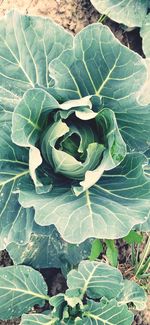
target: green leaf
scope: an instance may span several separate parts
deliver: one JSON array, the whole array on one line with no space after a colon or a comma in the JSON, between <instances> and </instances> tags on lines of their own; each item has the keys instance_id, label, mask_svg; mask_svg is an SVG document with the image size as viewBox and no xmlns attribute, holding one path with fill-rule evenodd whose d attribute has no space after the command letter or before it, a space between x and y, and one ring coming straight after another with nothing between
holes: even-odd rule
<instances>
[{"instance_id":1,"label":"green leaf","mask_svg":"<svg viewBox=\"0 0 150 325\"><path fill-rule=\"evenodd\" d=\"M78 318L71 320L73 319L66 319L65 317L65 321L64 319L62 324L65 325L65 324L68 325L83 325L83 322L80 317L76 317Z\"/></svg>"},{"instance_id":2,"label":"green leaf","mask_svg":"<svg viewBox=\"0 0 150 325\"><path fill-rule=\"evenodd\" d=\"M30 314L28 315L24 315L22 316L20 325L33 325L37 324L41 325L45 324L46 325L50 325L59 324L57 323L58 319L56 318L51 317L51 314L47 315L41 314Z\"/></svg>"},{"instance_id":3,"label":"green leaf","mask_svg":"<svg viewBox=\"0 0 150 325\"><path fill-rule=\"evenodd\" d=\"M69 318L68 322L67 322L64 324L71 325L83 325L83 322L80 317L78 317L74 320L70 320Z\"/></svg>"},{"instance_id":4,"label":"green leaf","mask_svg":"<svg viewBox=\"0 0 150 325\"><path fill-rule=\"evenodd\" d=\"M66 292L65 296L65 300L70 307L76 309L76 307L80 306L82 309L83 305L82 298L80 294L80 290L76 289L75 290L73 289L68 289Z\"/></svg>"},{"instance_id":5,"label":"green leaf","mask_svg":"<svg viewBox=\"0 0 150 325\"><path fill-rule=\"evenodd\" d=\"M109 261L112 266L117 267L118 261L118 249L116 248L114 240L105 240L105 242L107 246L106 255Z\"/></svg>"},{"instance_id":6,"label":"green leaf","mask_svg":"<svg viewBox=\"0 0 150 325\"><path fill-rule=\"evenodd\" d=\"M133 303L137 310L142 310L146 308L147 298L147 296L144 289L135 282L134 281L124 280L124 288L123 290L119 295L117 299L119 303L120 304L124 305L129 303Z\"/></svg>"},{"instance_id":7,"label":"green leaf","mask_svg":"<svg viewBox=\"0 0 150 325\"><path fill-rule=\"evenodd\" d=\"M37 195L32 184L24 184L24 188L20 191L19 200L23 207L34 207L35 211L35 221L39 224L44 226L54 224L64 240L73 243L79 243L90 237L97 238L104 238L111 239L124 237L135 225L146 221L149 215L149 201L150 181L144 174L142 166L145 162L145 157L141 154L134 153L126 156L122 164L111 171L105 173L98 183L82 194L78 198L73 194L66 182L54 187L50 193L38 196Z\"/></svg>"},{"instance_id":8,"label":"green leaf","mask_svg":"<svg viewBox=\"0 0 150 325\"><path fill-rule=\"evenodd\" d=\"M6 89L0 87L0 120L2 120L2 116L4 116L4 120L6 120L6 117L11 120L11 115L14 109L14 108L18 103L20 98L16 95L12 93Z\"/></svg>"},{"instance_id":9,"label":"green leaf","mask_svg":"<svg viewBox=\"0 0 150 325\"><path fill-rule=\"evenodd\" d=\"M47 295L47 286L43 278L40 273L27 266L8 266L10 267L0 268L0 298L1 302L0 307L0 319L5 320L21 316L23 313L27 312L36 304L43 305L45 300L48 300L50 298Z\"/></svg>"},{"instance_id":10,"label":"green leaf","mask_svg":"<svg viewBox=\"0 0 150 325\"><path fill-rule=\"evenodd\" d=\"M102 324L109 325L131 325L134 317L131 311L129 311L127 306L119 306L115 300L113 300L104 303L103 301L99 303L89 300L88 303L87 307L85 307L85 310L83 320L83 324L86 325L91 325L89 324L98 325L104 325Z\"/></svg>"},{"instance_id":11,"label":"green leaf","mask_svg":"<svg viewBox=\"0 0 150 325\"><path fill-rule=\"evenodd\" d=\"M109 299L113 298L117 296L119 291L123 288L122 277L122 276L119 270L108 265L103 263L86 261L82 261L79 265L78 270L74 270L70 271L67 278L67 282L69 289L74 290L79 290L83 298L86 292L86 295L90 298L100 298L104 296Z\"/></svg>"},{"instance_id":12,"label":"green leaf","mask_svg":"<svg viewBox=\"0 0 150 325\"><path fill-rule=\"evenodd\" d=\"M58 102L44 90L34 89L26 92L22 99L16 107L13 114L12 125L12 141L20 146L30 147L29 158L29 166L30 174L37 188L42 188L43 184L37 179L36 170L42 163L42 156L54 168L55 172L60 173L67 177L82 180L81 187L74 187L75 193L79 193L85 190L95 183L100 177L104 170L108 170L113 168L121 162L125 156L126 152L126 146L122 138L118 129L114 113L107 109L102 110L96 114L96 123L94 129L89 125L82 121L81 112L80 117L75 120L74 124L68 125L60 120L54 122L52 117L49 114L53 111L60 108ZM41 137L41 151L34 147ZM60 143L60 148L57 148L58 144L63 135L64 136ZM74 109L70 109L69 114L74 113ZM51 183L49 187L45 192L51 190ZM80 141L78 149L77 138ZM77 156L83 156L82 160ZM93 158L93 153L96 153L94 159ZM99 143L101 137L103 141ZM48 120L51 124L48 126ZM75 137L74 141L71 137ZM79 116L79 109L77 113ZM83 140L86 138L86 142Z\"/></svg>"},{"instance_id":13,"label":"green leaf","mask_svg":"<svg viewBox=\"0 0 150 325\"><path fill-rule=\"evenodd\" d=\"M140 34L142 38L142 45L143 51L146 57L149 58L150 58L150 14L148 14L145 18L144 23L143 21L143 25L140 31Z\"/></svg>"},{"instance_id":14,"label":"green leaf","mask_svg":"<svg viewBox=\"0 0 150 325\"><path fill-rule=\"evenodd\" d=\"M150 232L150 215L147 220L143 224L137 225L133 228L136 230L142 232ZM145 154L148 159L148 164L147 164L143 166L144 168L145 175L149 178L150 178L150 149L146 151Z\"/></svg>"},{"instance_id":15,"label":"green leaf","mask_svg":"<svg viewBox=\"0 0 150 325\"><path fill-rule=\"evenodd\" d=\"M6 248L9 243L14 242L24 244L28 242L31 234L33 221L33 209L23 209L18 202L18 195L15 194L16 190L19 185L26 177L29 173L28 166L28 150L24 148L18 148L11 140L10 136L11 124L8 122L2 123L0 120L0 249Z\"/></svg>"},{"instance_id":16,"label":"green leaf","mask_svg":"<svg viewBox=\"0 0 150 325\"><path fill-rule=\"evenodd\" d=\"M30 17L21 15L15 11L10 11L5 17L1 18L0 29L0 72L1 80L0 103L4 100L3 104L7 106L7 102L12 103L11 108L15 107L16 101L20 99L27 90L36 86L41 86L47 88L51 87L51 80L48 69L49 63L55 58L59 56L62 51L72 46L72 35L67 32L51 20L39 17Z\"/></svg>"},{"instance_id":17,"label":"green leaf","mask_svg":"<svg viewBox=\"0 0 150 325\"><path fill-rule=\"evenodd\" d=\"M5 123L0 122L0 168L0 186L4 186L10 183L11 182L16 182L18 178L20 178L26 175L28 175L29 171L28 164L28 150L24 148L18 148L11 140L11 123L9 123L5 121Z\"/></svg>"},{"instance_id":18,"label":"green leaf","mask_svg":"<svg viewBox=\"0 0 150 325\"><path fill-rule=\"evenodd\" d=\"M58 102L50 95L45 91L41 89L29 89L24 95L22 99L16 107L13 113L12 122L12 139L14 143L20 146L25 147L30 147L29 156L29 170L31 178L32 178L38 192L47 192L51 189L52 185L51 184L51 180L49 180L49 184L44 185L41 179L38 178L37 173L37 169L42 163L42 157L40 151L35 146L41 135L43 129L47 126L48 120L48 114L59 107Z\"/></svg>"},{"instance_id":19,"label":"green leaf","mask_svg":"<svg viewBox=\"0 0 150 325\"><path fill-rule=\"evenodd\" d=\"M113 20L119 23L121 23L130 27L134 27L136 26L141 27L144 19L148 10L149 3L148 0L128 0L124 1L118 0L90 0L93 5L100 13L110 17Z\"/></svg>"},{"instance_id":20,"label":"green leaf","mask_svg":"<svg viewBox=\"0 0 150 325\"><path fill-rule=\"evenodd\" d=\"M142 279L143 277L143 276L147 275L146 276L149 280L149 274L146 272L149 271L150 265L150 256L144 261L143 261L144 263L140 266L141 267L137 269L136 274L136 275L138 279ZM149 251L150 253L150 248ZM139 263L140 265L140 262Z\"/></svg>"},{"instance_id":21,"label":"green leaf","mask_svg":"<svg viewBox=\"0 0 150 325\"><path fill-rule=\"evenodd\" d=\"M33 210L31 209L24 209L18 204L18 200L12 192L13 188L7 186L6 191L2 193L4 193L5 198L6 198L8 194L9 200L5 206L0 216L0 250L2 250L8 247L10 243L13 243L17 245L21 244L22 245L27 243L30 239L32 228L34 216Z\"/></svg>"},{"instance_id":22,"label":"green leaf","mask_svg":"<svg viewBox=\"0 0 150 325\"><path fill-rule=\"evenodd\" d=\"M59 294L58 294L54 296L52 296L49 300L50 305L54 307L53 311L52 312L52 313L54 317L58 317L59 320L62 319L64 312L65 308L66 310L66 306L65 295L61 293ZM68 316L68 313L67 314Z\"/></svg>"},{"instance_id":23,"label":"green leaf","mask_svg":"<svg viewBox=\"0 0 150 325\"><path fill-rule=\"evenodd\" d=\"M73 265L77 265L83 259L87 258L91 250L91 240L88 240L79 245L75 245L69 244L63 241L59 234L54 226L45 227L41 227L35 224L34 224L32 229L32 233L31 237L29 241L26 245L20 245L16 243L12 243L8 245L7 250L12 259L15 264L22 264L29 265L37 269L42 268L62 268L63 272L66 269L70 269Z\"/></svg>"},{"instance_id":24,"label":"green leaf","mask_svg":"<svg viewBox=\"0 0 150 325\"><path fill-rule=\"evenodd\" d=\"M60 106L62 110L61 112L60 110L58 115L63 119L69 117L70 113L74 112L76 116L77 117L81 120L89 120L96 117L99 112L103 107L103 99L101 96L91 95L79 99L71 100L67 101L60 105ZM83 144L82 144L83 146L85 145Z\"/></svg>"},{"instance_id":25,"label":"green leaf","mask_svg":"<svg viewBox=\"0 0 150 325\"><path fill-rule=\"evenodd\" d=\"M150 131L150 106L141 106L137 100L138 96L145 96L143 90L143 86L147 79L147 67L144 60L137 54L121 44L114 36L107 27L100 24L93 24L87 27L74 37L74 48L63 52L59 59L54 59L50 66L50 74L55 82L54 87L50 90L53 95L61 101L67 101L70 99L74 100L85 96L98 95L103 96L104 107L113 110L115 113L118 126L125 142L128 146L130 150L144 152L149 147ZM147 104L147 99L144 103Z\"/></svg>"},{"instance_id":26,"label":"green leaf","mask_svg":"<svg viewBox=\"0 0 150 325\"><path fill-rule=\"evenodd\" d=\"M148 126L149 124L150 126L150 105L145 106L139 105L139 103L134 102L132 103L127 105L121 109L121 106L116 109L114 105L114 110L116 110L116 114L116 118L120 132L128 148L128 151L143 152L143 153L149 148L150 130ZM142 93L143 95L147 105L147 101L150 102L147 97L147 93L146 90L142 89L141 93L139 95L139 100L141 100ZM111 105L108 100L107 104L109 108Z\"/></svg>"},{"instance_id":27,"label":"green leaf","mask_svg":"<svg viewBox=\"0 0 150 325\"><path fill-rule=\"evenodd\" d=\"M150 177L150 147L145 153L146 156L148 160L148 164L145 165L144 168L145 173L147 177Z\"/></svg>"},{"instance_id":28,"label":"green leaf","mask_svg":"<svg viewBox=\"0 0 150 325\"><path fill-rule=\"evenodd\" d=\"M150 232L150 215L147 220L147 221L142 224L138 225L137 225L133 228L137 231L144 232Z\"/></svg>"},{"instance_id":29,"label":"green leaf","mask_svg":"<svg viewBox=\"0 0 150 325\"><path fill-rule=\"evenodd\" d=\"M143 86L143 87L140 94L139 93L139 98L138 100L141 105L144 105L150 104L150 94L149 90L150 78L150 57L147 58L146 57L144 61L147 68L147 79ZM149 139L148 142L149 144ZM150 105L148 106L149 107Z\"/></svg>"},{"instance_id":30,"label":"green leaf","mask_svg":"<svg viewBox=\"0 0 150 325\"><path fill-rule=\"evenodd\" d=\"M124 158L126 154L126 145L123 140L118 128L117 121L116 121L114 112L108 109L103 109L105 110L100 111L98 115L96 117L96 122L99 133L98 135L102 133L103 132L102 138L104 138L104 146L102 153L103 155L101 160L97 167L92 170L88 170L86 171L84 180L80 182L81 188L77 186L72 187L74 190L76 195L78 195L84 191L88 189L98 181L102 175L105 170L109 170L114 168L119 165ZM94 148L93 148L92 152L96 160L97 162L98 158L96 157L95 150L98 155L98 149ZM91 162L92 165L93 155L92 153L92 159Z\"/></svg>"},{"instance_id":31,"label":"green leaf","mask_svg":"<svg viewBox=\"0 0 150 325\"><path fill-rule=\"evenodd\" d=\"M15 108L13 115L12 122L12 139L14 143L20 146L27 147L34 146L39 139L43 128L48 118L48 114L54 110L59 109L59 103L50 95L44 90L40 89L32 89L27 91L24 95L22 99L19 103Z\"/></svg>"},{"instance_id":32,"label":"green leaf","mask_svg":"<svg viewBox=\"0 0 150 325\"><path fill-rule=\"evenodd\" d=\"M53 167L55 172L62 174L67 177L72 178L75 180L82 180L80 183L81 186L73 186L76 195L78 195L96 183L101 176L104 170L109 170L121 163L126 154L126 146L122 138L118 128L114 113L110 110L104 109L97 114L93 128L88 122L86 123L79 119L75 119L73 123L68 126L66 122L59 120L53 123L47 130L42 138L41 150L43 156L47 162ZM94 153L94 159L92 158ZM58 146L58 141L60 142Z\"/></svg>"},{"instance_id":33,"label":"green leaf","mask_svg":"<svg viewBox=\"0 0 150 325\"><path fill-rule=\"evenodd\" d=\"M129 244L135 244L133 243L137 244L141 244L143 239L143 236L142 235L137 233L137 232L133 230L132 229L126 237L124 237L124 240Z\"/></svg>"},{"instance_id":34,"label":"green leaf","mask_svg":"<svg viewBox=\"0 0 150 325\"><path fill-rule=\"evenodd\" d=\"M92 261L93 261L99 257L99 256L103 251L103 247L102 243L99 239L95 239L92 244L91 255L90 253L89 260Z\"/></svg>"},{"instance_id":35,"label":"green leaf","mask_svg":"<svg viewBox=\"0 0 150 325\"><path fill-rule=\"evenodd\" d=\"M48 325L52 325L57 324L58 319L56 318L51 317L51 314L47 315L41 314L30 314L28 315L24 315L22 316L20 325L32 325L39 324L44 325L42 324Z\"/></svg>"},{"instance_id":36,"label":"green leaf","mask_svg":"<svg viewBox=\"0 0 150 325\"><path fill-rule=\"evenodd\" d=\"M75 36L73 42L73 48L62 53L58 59L54 59L49 66L50 75L54 79L55 83L53 87L50 91L60 100L64 102L70 99L75 99L90 95L100 95L109 100L112 105L114 104L120 107L123 105L125 108L131 102L133 103L136 98L138 93L147 77L145 64L140 56L118 42L118 41L107 27L96 23L83 29L80 33Z\"/></svg>"}]
</instances>

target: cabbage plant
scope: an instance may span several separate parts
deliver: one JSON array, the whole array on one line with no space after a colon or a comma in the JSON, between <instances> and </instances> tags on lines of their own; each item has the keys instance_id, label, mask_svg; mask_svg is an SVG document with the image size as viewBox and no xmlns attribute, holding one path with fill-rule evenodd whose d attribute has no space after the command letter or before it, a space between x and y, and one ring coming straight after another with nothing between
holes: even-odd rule
<instances>
[{"instance_id":1,"label":"cabbage plant","mask_svg":"<svg viewBox=\"0 0 150 325\"><path fill-rule=\"evenodd\" d=\"M119 23L121 23L127 26L132 27L141 27L146 16L150 5L150 1L148 0L122 0L124 1L118 0L90 0L93 5L100 13L110 17L113 20Z\"/></svg>"},{"instance_id":2,"label":"cabbage plant","mask_svg":"<svg viewBox=\"0 0 150 325\"><path fill-rule=\"evenodd\" d=\"M30 242L31 232L37 238L43 238L48 232L53 233L55 225L57 230L56 237L60 235L59 239L71 243L81 243L90 238L102 238L113 239L123 237L135 226L146 222L149 215L150 184L149 175L145 172L148 160L145 154L149 147L150 141L150 105L140 105L138 98L147 79L147 68L144 61L140 56L124 46L118 41L107 27L100 24L93 24L87 27L74 37L51 20L43 18L23 16L16 12L10 12L1 20L0 27L0 182L1 187L0 202L0 245L2 249L11 245L25 245Z\"/></svg>"},{"instance_id":3,"label":"cabbage plant","mask_svg":"<svg viewBox=\"0 0 150 325\"><path fill-rule=\"evenodd\" d=\"M87 324L98 324L115 325L119 324L128 325L132 324L133 318L133 314L128 306L132 304L132 309L137 309L141 310L145 307L147 299L144 290L133 281L124 280L119 270L104 263L84 261L82 261L77 268L69 272L67 278L67 284L68 288L65 293L61 293L51 297L48 294L48 288L46 283L41 274L37 271L30 267L22 265L0 268L0 297L1 301L0 310L0 319L5 320L22 316L20 325L37 324L53 324L57 325L70 324L76 324L80 325ZM47 308L46 312L36 313L30 310L36 305L43 306L47 300ZM29 310L30 314L26 314Z\"/></svg>"}]
</instances>

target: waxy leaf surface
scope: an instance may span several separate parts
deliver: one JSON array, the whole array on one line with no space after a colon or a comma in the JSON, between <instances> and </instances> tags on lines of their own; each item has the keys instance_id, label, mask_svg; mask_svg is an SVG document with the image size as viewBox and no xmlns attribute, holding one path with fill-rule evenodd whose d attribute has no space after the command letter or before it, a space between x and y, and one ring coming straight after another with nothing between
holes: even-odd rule
<instances>
[{"instance_id":1,"label":"waxy leaf surface","mask_svg":"<svg viewBox=\"0 0 150 325\"><path fill-rule=\"evenodd\" d=\"M29 241L26 245L20 245L16 243L12 243L8 245L7 249L12 259L15 264L21 264L30 265L35 268L48 268L53 267L62 269L62 271L69 269L73 265L77 265L81 260L86 258L89 256L91 249L91 240L88 240L79 245L73 245L63 241L58 232L54 226L44 227L39 226L35 224L32 229L32 234Z\"/></svg>"},{"instance_id":2,"label":"waxy leaf surface","mask_svg":"<svg viewBox=\"0 0 150 325\"><path fill-rule=\"evenodd\" d=\"M42 325L52 325L57 324L54 318L51 318L51 315L37 314L30 314L28 315L24 315L22 316L20 325L33 325L37 324Z\"/></svg>"},{"instance_id":3,"label":"waxy leaf surface","mask_svg":"<svg viewBox=\"0 0 150 325\"><path fill-rule=\"evenodd\" d=\"M116 301L115 300L111 300L111 301L107 303L101 302L102 303L97 303L93 301L89 301L87 307L87 311L85 311L85 317L83 317L83 324L86 325L114 325L131 325L133 320L133 316L132 312L128 310L127 306L118 306Z\"/></svg>"},{"instance_id":4,"label":"waxy leaf surface","mask_svg":"<svg viewBox=\"0 0 150 325\"><path fill-rule=\"evenodd\" d=\"M119 23L121 23L130 27L137 27L135 26L141 27L148 10L149 0L90 0L93 5L100 13L105 15L109 17L113 20Z\"/></svg>"},{"instance_id":5,"label":"waxy leaf surface","mask_svg":"<svg viewBox=\"0 0 150 325\"><path fill-rule=\"evenodd\" d=\"M126 280L124 280L124 287L123 291L119 294L118 298L119 304L124 304L122 305L129 303L133 303L137 310L142 310L146 308L147 298L146 294L143 288L136 283L137 282Z\"/></svg>"},{"instance_id":6,"label":"waxy leaf surface","mask_svg":"<svg viewBox=\"0 0 150 325\"><path fill-rule=\"evenodd\" d=\"M49 88L51 81L48 70L49 63L55 58L60 55L61 52L72 45L72 36L62 28L49 19L38 17L30 17L21 15L15 11L11 11L3 18L1 18L0 25L0 75L1 79L0 98L6 106L8 102L14 101L14 104L21 98L25 91L36 86L39 86Z\"/></svg>"},{"instance_id":7,"label":"waxy leaf surface","mask_svg":"<svg viewBox=\"0 0 150 325\"><path fill-rule=\"evenodd\" d=\"M105 99L109 98L113 104L114 101L121 103L120 104L130 103L131 99L135 98L137 93L141 87L142 81L146 80L146 70L143 61L141 57L124 46L117 40L107 27L101 24L93 24L85 28L74 37L73 44L74 45L72 49L64 51L61 55L50 63L49 68L50 74L55 82L53 89L54 94L64 101L71 99L75 99L94 94L103 96Z\"/></svg>"},{"instance_id":8,"label":"waxy leaf surface","mask_svg":"<svg viewBox=\"0 0 150 325\"><path fill-rule=\"evenodd\" d=\"M46 298L47 292L47 286L43 278L40 273L27 266L11 266L7 267L0 267L0 298L1 302L0 307L0 320L4 320L21 316L24 312L28 312L35 304L43 305Z\"/></svg>"},{"instance_id":9,"label":"waxy leaf surface","mask_svg":"<svg viewBox=\"0 0 150 325\"><path fill-rule=\"evenodd\" d=\"M36 194L32 183L24 184L24 188L20 191L20 203L24 208L34 207L35 211L35 221L40 225L44 226L54 224L64 240L73 243L79 243L90 237L111 239L123 237L137 224L142 223L147 220L149 213L149 201L150 181L144 174L141 166L145 161L145 157L140 154L128 154L120 166L108 172L101 178L99 182L81 195L76 197L67 185L62 183L61 187L55 186L51 192L40 196Z\"/></svg>"},{"instance_id":10,"label":"waxy leaf surface","mask_svg":"<svg viewBox=\"0 0 150 325\"><path fill-rule=\"evenodd\" d=\"M142 46L144 53L147 58L150 58L150 14L148 14L145 19L143 23L143 25L140 31L140 34L142 38Z\"/></svg>"},{"instance_id":11,"label":"waxy leaf surface","mask_svg":"<svg viewBox=\"0 0 150 325\"><path fill-rule=\"evenodd\" d=\"M123 289L122 277L121 273L117 269L110 266L106 264L97 262L84 261L79 264L78 270L73 270L69 272L67 279L67 284L70 290L79 290L84 297L85 292L89 298L100 298L104 296L109 299L113 298L117 296L119 291Z\"/></svg>"},{"instance_id":12,"label":"waxy leaf surface","mask_svg":"<svg viewBox=\"0 0 150 325\"><path fill-rule=\"evenodd\" d=\"M0 249L6 248L9 243L14 242L24 244L28 242L31 234L34 215L32 209L25 209L19 204L18 199L18 195L15 193L16 189L24 178L29 173L27 160L28 158L28 150L24 148L18 148L11 140L11 125L9 121L3 123L0 119Z\"/></svg>"}]
</instances>

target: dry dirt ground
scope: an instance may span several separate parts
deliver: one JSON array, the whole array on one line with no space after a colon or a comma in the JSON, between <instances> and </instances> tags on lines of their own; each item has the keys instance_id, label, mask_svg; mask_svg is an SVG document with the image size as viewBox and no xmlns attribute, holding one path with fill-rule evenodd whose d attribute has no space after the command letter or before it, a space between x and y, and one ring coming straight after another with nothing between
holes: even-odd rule
<instances>
[{"instance_id":1,"label":"dry dirt ground","mask_svg":"<svg viewBox=\"0 0 150 325\"><path fill-rule=\"evenodd\" d=\"M75 34L87 25L98 21L100 14L94 9L89 0L0 0L0 16L3 16L8 10L16 9L20 11L24 14L33 15L40 15L49 17L53 19L62 26L70 31ZM142 54L141 49L141 43L138 31L134 31L128 34L122 32L117 24L113 23L108 19L106 22L112 30L116 37L127 46ZM143 315L138 314L135 319L134 325L150 325L150 305ZM5 252L1 252L0 255L0 266L5 266L10 265L11 261ZM20 320L10 321L6 322L0 321L0 325L15 325L19 324ZM57 287L60 283L59 278L56 278L55 283L57 282ZM123 249L121 246L121 250Z\"/></svg>"},{"instance_id":2,"label":"dry dirt ground","mask_svg":"<svg viewBox=\"0 0 150 325\"><path fill-rule=\"evenodd\" d=\"M71 31L76 33L84 27L90 23L97 21L100 15L94 9L90 3L90 1L82 0L0 0L0 15L4 15L6 11L11 10L9 9L15 8L19 9L22 13L32 15L42 15L50 17L63 26Z\"/></svg>"}]
</instances>

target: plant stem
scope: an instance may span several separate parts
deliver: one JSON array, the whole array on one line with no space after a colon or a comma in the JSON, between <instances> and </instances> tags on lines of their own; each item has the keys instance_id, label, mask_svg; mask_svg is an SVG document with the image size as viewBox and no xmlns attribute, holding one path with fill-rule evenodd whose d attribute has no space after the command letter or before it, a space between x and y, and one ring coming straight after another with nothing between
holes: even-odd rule
<instances>
[{"instance_id":1,"label":"plant stem","mask_svg":"<svg viewBox=\"0 0 150 325\"><path fill-rule=\"evenodd\" d=\"M135 276L139 276L138 275L140 272L143 266L143 265L145 262L147 258L150 253L150 237L149 237L143 252L140 262L137 268Z\"/></svg>"},{"instance_id":2,"label":"plant stem","mask_svg":"<svg viewBox=\"0 0 150 325\"><path fill-rule=\"evenodd\" d=\"M139 243L137 246L136 258L135 263L137 267L139 255L140 245Z\"/></svg>"},{"instance_id":3,"label":"plant stem","mask_svg":"<svg viewBox=\"0 0 150 325\"><path fill-rule=\"evenodd\" d=\"M134 267L135 263L135 250L134 243L132 243L131 246L131 252L132 250L131 257L132 264Z\"/></svg>"},{"instance_id":4,"label":"plant stem","mask_svg":"<svg viewBox=\"0 0 150 325\"><path fill-rule=\"evenodd\" d=\"M150 276L150 273L145 273L147 274L143 274L139 277L143 279L144 278L146 278Z\"/></svg>"},{"instance_id":5,"label":"plant stem","mask_svg":"<svg viewBox=\"0 0 150 325\"><path fill-rule=\"evenodd\" d=\"M103 16L102 14L98 20L98 23L103 23L106 17L107 17L105 14Z\"/></svg>"}]
</instances>

